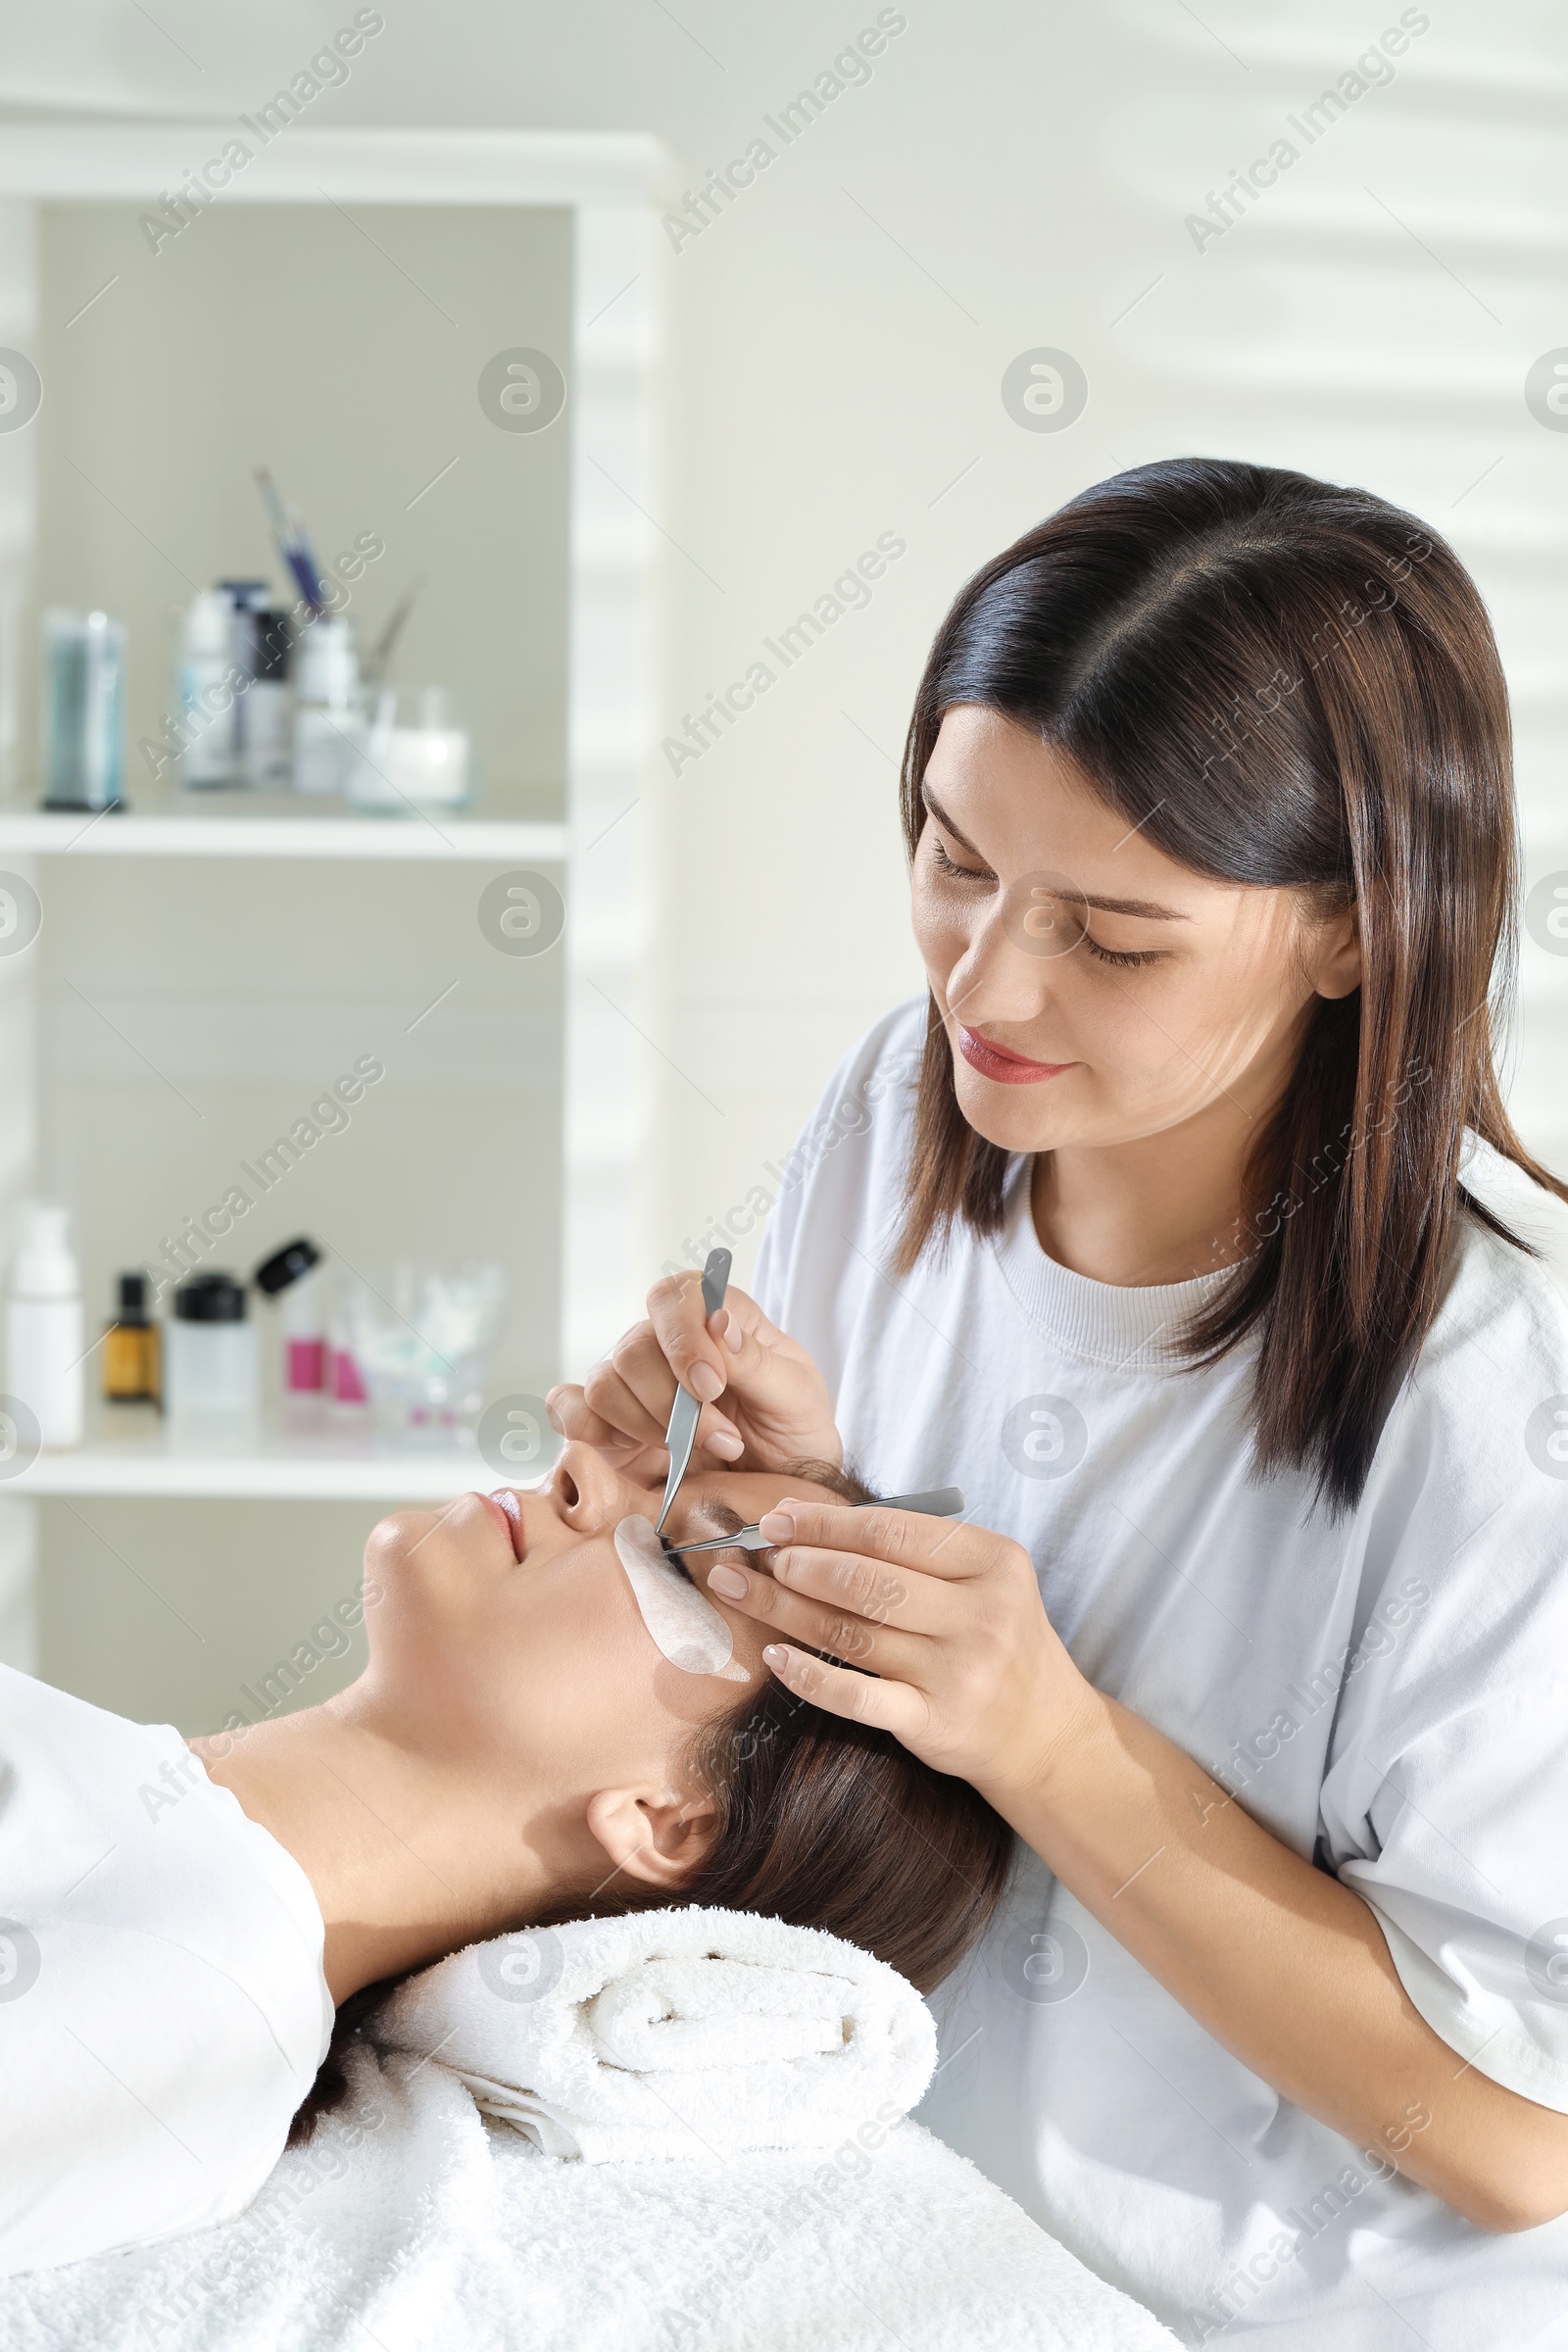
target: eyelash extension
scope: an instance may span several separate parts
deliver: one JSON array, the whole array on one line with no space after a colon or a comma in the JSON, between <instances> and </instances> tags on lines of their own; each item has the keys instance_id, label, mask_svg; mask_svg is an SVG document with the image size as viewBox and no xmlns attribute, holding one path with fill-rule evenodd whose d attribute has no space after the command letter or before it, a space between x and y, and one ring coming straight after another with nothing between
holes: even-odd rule
<instances>
[{"instance_id":1,"label":"eyelash extension","mask_svg":"<svg viewBox=\"0 0 1568 2352\"><path fill-rule=\"evenodd\" d=\"M681 1555L674 1550L668 1539L660 1534L659 1540L667 1562L678 1571L687 1582L695 1587L695 1582Z\"/></svg>"}]
</instances>

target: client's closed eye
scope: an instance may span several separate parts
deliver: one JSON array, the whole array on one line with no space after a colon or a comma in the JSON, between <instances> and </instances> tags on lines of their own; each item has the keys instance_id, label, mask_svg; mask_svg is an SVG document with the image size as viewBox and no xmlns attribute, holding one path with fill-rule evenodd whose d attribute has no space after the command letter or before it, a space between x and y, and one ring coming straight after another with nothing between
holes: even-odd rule
<instances>
[{"instance_id":1,"label":"client's closed eye","mask_svg":"<svg viewBox=\"0 0 1568 2352\"><path fill-rule=\"evenodd\" d=\"M716 1494L699 1492L684 1506L684 1524L676 1530L678 1538L692 1544L711 1542L712 1538L740 1534L747 1523L735 1509ZM697 1590L703 1590L669 1537L661 1533L660 1541L665 1554ZM703 1556L710 1565L727 1557L724 1548L705 1552ZM737 1546L738 1554L749 1564L756 1564L756 1556Z\"/></svg>"},{"instance_id":2,"label":"client's closed eye","mask_svg":"<svg viewBox=\"0 0 1568 2352\"><path fill-rule=\"evenodd\" d=\"M659 1538L665 1558L673 1568L677 1570L684 1579L696 1589L694 1581L682 1555L673 1548L668 1538L661 1534Z\"/></svg>"}]
</instances>

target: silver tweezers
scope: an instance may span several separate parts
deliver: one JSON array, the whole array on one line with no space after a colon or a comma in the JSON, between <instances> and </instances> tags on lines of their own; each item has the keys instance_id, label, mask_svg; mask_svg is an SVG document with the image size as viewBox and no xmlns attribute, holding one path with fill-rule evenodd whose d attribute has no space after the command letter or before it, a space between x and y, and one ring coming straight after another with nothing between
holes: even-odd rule
<instances>
[{"instance_id":1,"label":"silver tweezers","mask_svg":"<svg viewBox=\"0 0 1568 2352\"><path fill-rule=\"evenodd\" d=\"M902 1510L942 1517L960 1517L965 1507L963 1494L959 1489L951 1487L940 1490L874 1498L871 1503L852 1506L858 1508L873 1507ZM750 1551L772 1547L761 1536L759 1523L741 1529L734 1534L678 1545L661 1538L665 1551L686 1554L737 1547Z\"/></svg>"},{"instance_id":2,"label":"silver tweezers","mask_svg":"<svg viewBox=\"0 0 1568 2352\"><path fill-rule=\"evenodd\" d=\"M665 1440L669 1460L661 1513L654 1533L661 1534L690 1460L702 1408L701 1401L685 1388L677 1387ZM724 1303L733 1253L717 1248L708 1255L702 1279L705 1322Z\"/></svg>"}]
</instances>

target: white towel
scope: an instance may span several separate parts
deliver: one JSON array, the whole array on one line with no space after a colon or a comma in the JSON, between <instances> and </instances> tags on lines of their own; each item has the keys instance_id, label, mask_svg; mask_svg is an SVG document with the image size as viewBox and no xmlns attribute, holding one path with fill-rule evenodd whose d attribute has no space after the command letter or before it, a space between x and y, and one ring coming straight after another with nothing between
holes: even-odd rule
<instances>
[{"instance_id":1,"label":"white towel","mask_svg":"<svg viewBox=\"0 0 1568 2352\"><path fill-rule=\"evenodd\" d=\"M484 2113L525 2132L547 2155L598 2163L627 2158L711 2158L754 2148L825 2148L871 2117L891 2124L918 2103L936 2062L931 2016L911 1986L892 1969L838 1937L753 1915L689 1906L526 1931L456 1953L402 1986L370 2029L379 2046L428 2059L459 2076Z\"/></svg>"},{"instance_id":2,"label":"white towel","mask_svg":"<svg viewBox=\"0 0 1568 2352\"><path fill-rule=\"evenodd\" d=\"M353 2095L305 2147L285 2154L251 2208L233 2220L184 2238L0 2281L0 2344L6 2352L1175 2352L1176 2339L1128 2297L1101 2281L967 2164L910 2121L810 2152L763 2150L697 2163L586 2165L550 2159L519 2132L484 2123L464 2083L438 2064L359 2046L347 2056Z\"/></svg>"}]
</instances>

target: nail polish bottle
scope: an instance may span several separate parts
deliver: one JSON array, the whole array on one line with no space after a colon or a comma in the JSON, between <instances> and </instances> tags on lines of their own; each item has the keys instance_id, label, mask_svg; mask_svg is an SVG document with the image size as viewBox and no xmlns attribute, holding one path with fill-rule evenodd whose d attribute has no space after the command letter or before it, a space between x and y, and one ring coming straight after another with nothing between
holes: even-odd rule
<instances>
[{"instance_id":1,"label":"nail polish bottle","mask_svg":"<svg viewBox=\"0 0 1568 2352\"><path fill-rule=\"evenodd\" d=\"M320 1265L321 1251L315 1243L303 1235L258 1264L253 1279L263 1295L280 1302L283 1340L281 1388L286 1398L319 1395L326 1387L326 1346L323 1329Z\"/></svg>"},{"instance_id":2,"label":"nail polish bottle","mask_svg":"<svg viewBox=\"0 0 1568 2352\"><path fill-rule=\"evenodd\" d=\"M110 1402L160 1402L161 1384L161 1332L147 1310L147 1277L141 1272L122 1273L118 1280L119 1309L117 1317L106 1325L103 1346L103 1394Z\"/></svg>"}]
</instances>

